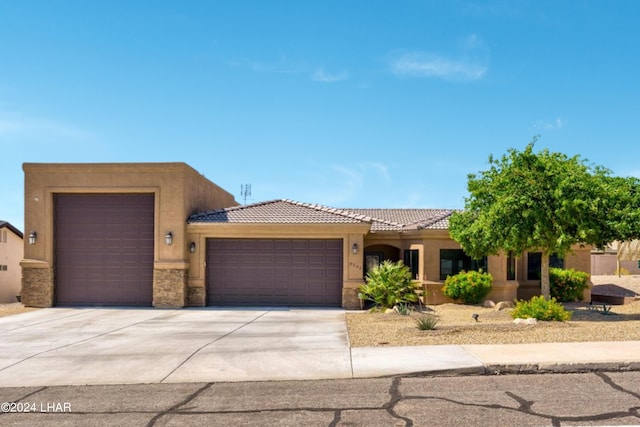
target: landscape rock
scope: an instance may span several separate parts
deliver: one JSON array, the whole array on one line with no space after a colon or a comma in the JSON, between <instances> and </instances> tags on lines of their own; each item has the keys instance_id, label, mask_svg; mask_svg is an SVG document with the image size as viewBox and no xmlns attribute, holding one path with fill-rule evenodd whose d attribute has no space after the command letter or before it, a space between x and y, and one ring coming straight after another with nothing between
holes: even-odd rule
<instances>
[{"instance_id":1,"label":"landscape rock","mask_svg":"<svg viewBox=\"0 0 640 427\"><path fill-rule=\"evenodd\" d=\"M483 305L486 308L493 308L497 305L491 300L486 300Z\"/></svg>"},{"instance_id":2,"label":"landscape rock","mask_svg":"<svg viewBox=\"0 0 640 427\"><path fill-rule=\"evenodd\" d=\"M515 324L532 325L536 325L537 323L537 319L533 318L527 318L525 319L521 318L517 318L512 322Z\"/></svg>"},{"instance_id":3,"label":"landscape rock","mask_svg":"<svg viewBox=\"0 0 640 427\"><path fill-rule=\"evenodd\" d=\"M514 303L510 301L500 301L502 302L498 302L495 306L495 310L498 311L503 311L501 310L507 309L514 308Z\"/></svg>"}]
</instances>

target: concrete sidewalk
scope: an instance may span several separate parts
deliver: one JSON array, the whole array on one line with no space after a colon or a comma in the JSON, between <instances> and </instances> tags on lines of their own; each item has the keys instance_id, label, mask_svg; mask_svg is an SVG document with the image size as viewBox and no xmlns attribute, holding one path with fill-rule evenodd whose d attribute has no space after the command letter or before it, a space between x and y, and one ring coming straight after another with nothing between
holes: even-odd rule
<instances>
[{"instance_id":1,"label":"concrete sidewalk","mask_svg":"<svg viewBox=\"0 0 640 427\"><path fill-rule=\"evenodd\" d=\"M592 370L640 370L640 341L496 345L462 345L395 347L350 347L344 310L267 309L263 308L227 310L210 308L173 310L110 308L52 308L0 318L0 387L83 385L257 381L365 378L401 375L429 375L488 374L526 372L578 372Z\"/></svg>"},{"instance_id":2,"label":"concrete sidewalk","mask_svg":"<svg viewBox=\"0 0 640 427\"><path fill-rule=\"evenodd\" d=\"M376 347L352 348L352 363L355 378L400 375L436 375L556 372L579 372L599 370L640 370L640 341L618 341L614 342L548 343L532 344L470 345L417 346L411 347Z\"/></svg>"}]
</instances>

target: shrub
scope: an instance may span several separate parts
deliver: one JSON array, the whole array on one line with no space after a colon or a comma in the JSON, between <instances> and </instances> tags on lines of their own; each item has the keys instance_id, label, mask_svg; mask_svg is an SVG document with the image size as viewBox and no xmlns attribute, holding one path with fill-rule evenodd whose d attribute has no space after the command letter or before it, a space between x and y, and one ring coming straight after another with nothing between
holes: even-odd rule
<instances>
[{"instance_id":1,"label":"shrub","mask_svg":"<svg viewBox=\"0 0 640 427\"><path fill-rule=\"evenodd\" d=\"M550 288L550 296L561 302L572 302L583 299L583 292L588 286L588 274L584 272L578 271L571 269L566 270L557 268L549 268Z\"/></svg>"},{"instance_id":2,"label":"shrub","mask_svg":"<svg viewBox=\"0 0 640 427\"><path fill-rule=\"evenodd\" d=\"M626 275L630 275L630 271L623 267L618 268L620 269L616 268L616 271L613 273L618 276Z\"/></svg>"},{"instance_id":3,"label":"shrub","mask_svg":"<svg viewBox=\"0 0 640 427\"><path fill-rule=\"evenodd\" d=\"M563 321L570 320L572 313L565 310L563 306L557 302L555 298L547 300L542 296L534 296L528 301L521 300L517 302L515 307L512 311L511 314L513 318L534 318L541 321L552 321L550 320Z\"/></svg>"},{"instance_id":4,"label":"shrub","mask_svg":"<svg viewBox=\"0 0 640 427\"><path fill-rule=\"evenodd\" d=\"M436 326L438 322L438 318L432 315L427 314L419 316L415 319L418 330L432 330L436 329Z\"/></svg>"},{"instance_id":5,"label":"shrub","mask_svg":"<svg viewBox=\"0 0 640 427\"><path fill-rule=\"evenodd\" d=\"M464 271L452 276L448 276L442 289L444 295L455 300L461 300L466 304L476 304L482 301L490 292L493 278L490 274L479 271L472 271L464 272Z\"/></svg>"},{"instance_id":6,"label":"shrub","mask_svg":"<svg viewBox=\"0 0 640 427\"><path fill-rule=\"evenodd\" d=\"M378 266L369 271L366 277L366 284L361 286L359 290L363 299L373 302L375 306L390 308L398 304L405 303L413 303L419 298L415 292L415 287L410 270L400 261L394 263L386 259Z\"/></svg>"}]
</instances>

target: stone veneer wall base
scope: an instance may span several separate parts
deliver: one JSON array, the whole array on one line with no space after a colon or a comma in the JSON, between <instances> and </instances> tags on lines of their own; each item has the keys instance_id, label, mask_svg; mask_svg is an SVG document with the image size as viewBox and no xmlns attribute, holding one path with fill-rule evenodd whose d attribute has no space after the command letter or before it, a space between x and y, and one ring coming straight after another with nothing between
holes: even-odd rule
<instances>
[{"instance_id":1,"label":"stone veneer wall base","mask_svg":"<svg viewBox=\"0 0 640 427\"><path fill-rule=\"evenodd\" d=\"M206 291L204 287L188 287L187 306L192 307L202 307L206 306Z\"/></svg>"},{"instance_id":2,"label":"stone veneer wall base","mask_svg":"<svg viewBox=\"0 0 640 427\"><path fill-rule=\"evenodd\" d=\"M52 307L54 298L53 292L54 288L54 277L53 268L31 268L23 267L22 272L22 278L21 301L25 306L32 307Z\"/></svg>"},{"instance_id":3,"label":"stone veneer wall base","mask_svg":"<svg viewBox=\"0 0 640 427\"><path fill-rule=\"evenodd\" d=\"M186 298L188 270L184 269L154 269L153 284L153 306L159 308L181 308L185 306Z\"/></svg>"},{"instance_id":4,"label":"stone veneer wall base","mask_svg":"<svg viewBox=\"0 0 640 427\"><path fill-rule=\"evenodd\" d=\"M349 310L361 310L361 302L358 296L359 290L356 288L343 288L342 293L342 308Z\"/></svg>"}]
</instances>

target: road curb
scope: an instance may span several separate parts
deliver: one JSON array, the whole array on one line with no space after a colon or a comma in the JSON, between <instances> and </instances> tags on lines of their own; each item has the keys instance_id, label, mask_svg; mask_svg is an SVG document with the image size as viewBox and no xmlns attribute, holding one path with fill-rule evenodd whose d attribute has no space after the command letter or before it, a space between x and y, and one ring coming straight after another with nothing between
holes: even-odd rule
<instances>
[{"instance_id":1,"label":"road curb","mask_svg":"<svg viewBox=\"0 0 640 427\"><path fill-rule=\"evenodd\" d=\"M429 377L452 376L493 375L539 374L549 374L603 372L625 372L640 371L640 362L603 362L599 363L563 363L553 364L545 363L523 364L497 364L475 367L456 368L441 370L430 370L399 374L389 375L383 375L377 378L396 377Z\"/></svg>"},{"instance_id":2,"label":"road curb","mask_svg":"<svg viewBox=\"0 0 640 427\"><path fill-rule=\"evenodd\" d=\"M484 369L486 375L517 374L527 374L568 373L578 373L608 371L616 371L620 372L629 371L640 371L640 362L599 362L595 363L565 363L551 364L547 363L531 364L487 365Z\"/></svg>"},{"instance_id":3,"label":"road curb","mask_svg":"<svg viewBox=\"0 0 640 427\"><path fill-rule=\"evenodd\" d=\"M626 362L622 363L616 362L602 362L600 363L542 363L509 365L487 365L484 369L486 375L523 374L570 374L589 372L599 372L606 371L613 372L640 371L640 362Z\"/></svg>"}]
</instances>

